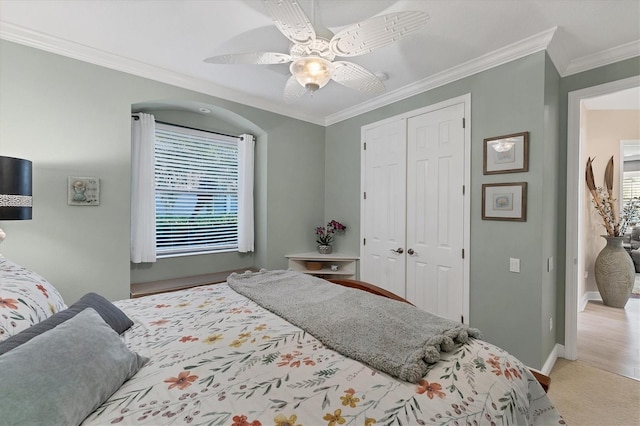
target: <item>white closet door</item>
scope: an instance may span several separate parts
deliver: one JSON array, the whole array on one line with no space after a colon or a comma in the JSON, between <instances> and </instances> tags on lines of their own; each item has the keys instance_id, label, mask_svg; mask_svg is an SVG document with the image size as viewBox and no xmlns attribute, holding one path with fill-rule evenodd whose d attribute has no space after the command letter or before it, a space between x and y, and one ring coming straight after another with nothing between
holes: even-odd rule
<instances>
[{"instance_id":1,"label":"white closet door","mask_svg":"<svg viewBox=\"0 0 640 426\"><path fill-rule=\"evenodd\" d=\"M363 170L363 221L362 234L364 238L361 256L361 270L360 279L376 285L405 298L405 268L406 198L406 120L398 120L367 129L364 134L365 148Z\"/></svg>"},{"instance_id":2,"label":"white closet door","mask_svg":"<svg viewBox=\"0 0 640 426\"><path fill-rule=\"evenodd\" d=\"M463 278L464 268L462 254L464 243L464 129L463 125L464 103L452 106L407 119L407 254L406 258L407 274L407 299L422 309L450 319L460 321L463 314L464 283Z\"/></svg>"}]
</instances>

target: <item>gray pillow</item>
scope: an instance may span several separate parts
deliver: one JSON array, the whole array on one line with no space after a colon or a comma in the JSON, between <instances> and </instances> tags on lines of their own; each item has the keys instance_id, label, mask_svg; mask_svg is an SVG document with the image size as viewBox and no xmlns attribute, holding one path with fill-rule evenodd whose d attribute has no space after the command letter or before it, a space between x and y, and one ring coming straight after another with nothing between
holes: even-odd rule
<instances>
[{"instance_id":1,"label":"gray pillow","mask_svg":"<svg viewBox=\"0 0 640 426\"><path fill-rule=\"evenodd\" d=\"M107 324L109 324L113 330L120 334L130 328L134 323L129 317L111 302L99 294L91 292L86 294L79 300L67 309L78 311L79 312L85 308L90 307L96 310Z\"/></svg>"},{"instance_id":2,"label":"gray pillow","mask_svg":"<svg viewBox=\"0 0 640 426\"><path fill-rule=\"evenodd\" d=\"M117 333L121 334L133 325L133 321L123 312L112 303L101 295L94 293L88 293L75 303L68 308L58 312L38 323L5 340L0 342L0 355L1 355L27 342L33 338L45 332L54 328L75 316L83 310L90 307L96 310L107 324L109 324Z\"/></svg>"},{"instance_id":3,"label":"gray pillow","mask_svg":"<svg viewBox=\"0 0 640 426\"><path fill-rule=\"evenodd\" d=\"M53 329L39 335L19 347L0 356L0 381L2 388L0 395L0 423L8 425L67 425L78 424L112 395L118 388L141 368L148 359L130 351L117 334L100 316L93 308L87 308L72 318Z\"/></svg>"}]
</instances>

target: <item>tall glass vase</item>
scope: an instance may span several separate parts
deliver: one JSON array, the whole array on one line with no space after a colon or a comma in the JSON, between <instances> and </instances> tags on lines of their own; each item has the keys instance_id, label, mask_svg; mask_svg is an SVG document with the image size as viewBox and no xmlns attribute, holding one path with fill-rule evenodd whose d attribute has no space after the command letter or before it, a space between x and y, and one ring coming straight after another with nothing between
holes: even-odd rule
<instances>
[{"instance_id":1,"label":"tall glass vase","mask_svg":"<svg viewBox=\"0 0 640 426\"><path fill-rule=\"evenodd\" d=\"M597 287L601 295L605 305L618 308L624 308L631 294L633 288L635 277L635 271L633 263L629 255L622 245L623 237L613 237L606 235L601 236L607 240L607 245L601 250L596 259L595 264L595 276Z\"/></svg>"}]
</instances>

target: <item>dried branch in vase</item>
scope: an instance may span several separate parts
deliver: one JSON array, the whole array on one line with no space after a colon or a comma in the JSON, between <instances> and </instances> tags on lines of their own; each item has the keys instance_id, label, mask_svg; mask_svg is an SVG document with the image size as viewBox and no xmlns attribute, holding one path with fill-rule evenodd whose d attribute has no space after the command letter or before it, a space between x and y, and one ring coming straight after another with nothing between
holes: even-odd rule
<instances>
[{"instance_id":1,"label":"dried branch in vase","mask_svg":"<svg viewBox=\"0 0 640 426\"><path fill-rule=\"evenodd\" d=\"M640 206L640 199L637 197L630 200L625 206L619 218L616 213L616 200L613 194L614 164L612 156L607 164L604 175L604 181L605 187L596 187L595 180L593 175L592 164L593 160L589 157L586 166L586 184L592 196L592 201L598 213L602 219L608 236L624 236L631 219L635 216Z\"/></svg>"}]
</instances>

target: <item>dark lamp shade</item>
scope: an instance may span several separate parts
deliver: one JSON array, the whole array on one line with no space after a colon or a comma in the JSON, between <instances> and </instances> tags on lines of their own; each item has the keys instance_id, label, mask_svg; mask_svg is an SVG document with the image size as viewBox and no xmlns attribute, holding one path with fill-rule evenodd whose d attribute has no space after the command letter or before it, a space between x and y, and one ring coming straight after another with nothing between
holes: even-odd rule
<instances>
[{"instance_id":1,"label":"dark lamp shade","mask_svg":"<svg viewBox=\"0 0 640 426\"><path fill-rule=\"evenodd\" d=\"M27 220L32 218L32 161L10 157L0 156L0 220Z\"/></svg>"}]
</instances>

